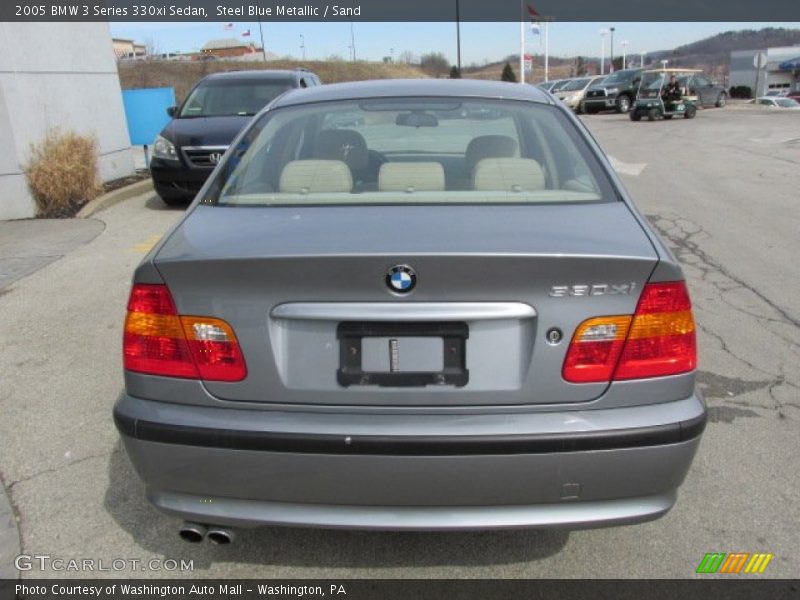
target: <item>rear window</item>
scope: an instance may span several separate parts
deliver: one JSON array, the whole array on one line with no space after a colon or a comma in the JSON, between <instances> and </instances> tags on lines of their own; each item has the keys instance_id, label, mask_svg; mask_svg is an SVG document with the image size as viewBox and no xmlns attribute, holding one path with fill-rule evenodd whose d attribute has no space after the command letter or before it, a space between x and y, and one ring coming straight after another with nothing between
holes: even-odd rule
<instances>
[{"instance_id":1,"label":"rear window","mask_svg":"<svg viewBox=\"0 0 800 600\"><path fill-rule=\"evenodd\" d=\"M603 172L575 125L552 106L525 102L431 98L328 102L276 109L262 116L229 152L203 202L217 205L392 204L593 202L616 199Z\"/></svg>"},{"instance_id":2,"label":"rear window","mask_svg":"<svg viewBox=\"0 0 800 600\"><path fill-rule=\"evenodd\" d=\"M293 87L293 82L289 80L265 80L243 80L239 81L221 80L210 81L202 83L193 90L182 106L179 116L181 118L231 116L251 116L256 114L270 102L285 91Z\"/></svg>"}]
</instances>

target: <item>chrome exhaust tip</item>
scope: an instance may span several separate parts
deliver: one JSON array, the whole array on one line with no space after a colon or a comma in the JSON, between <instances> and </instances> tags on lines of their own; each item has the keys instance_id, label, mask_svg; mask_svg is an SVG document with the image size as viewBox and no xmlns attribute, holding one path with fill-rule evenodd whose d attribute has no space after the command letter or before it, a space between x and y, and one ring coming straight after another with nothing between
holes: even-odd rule
<instances>
[{"instance_id":1,"label":"chrome exhaust tip","mask_svg":"<svg viewBox=\"0 0 800 600\"><path fill-rule=\"evenodd\" d=\"M199 543L203 541L207 534L208 530L206 526L201 524L190 522L184 522L179 530L179 536L185 541L191 543Z\"/></svg>"},{"instance_id":2,"label":"chrome exhaust tip","mask_svg":"<svg viewBox=\"0 0 800 600\"><path fill-rule=\"evenodd\" d=\"M219 545L227 545L232 543L234 539L234 534L230 529L223 527L216 527L212 526L208 531L206 537L211 543Z\"/></svg>"}]
</instances>

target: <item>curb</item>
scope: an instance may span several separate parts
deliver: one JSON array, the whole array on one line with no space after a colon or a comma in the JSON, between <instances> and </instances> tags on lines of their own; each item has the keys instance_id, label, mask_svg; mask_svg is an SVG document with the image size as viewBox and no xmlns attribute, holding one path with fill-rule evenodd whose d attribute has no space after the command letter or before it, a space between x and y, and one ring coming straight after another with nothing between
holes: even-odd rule
<instances>
[{"instance_id":1,"label":"curb","mask_svg":"<svg viewBox=\"0 0 800 600\"><path fill-rule=\"evenodd\" d=\"M148 179L123 187L103 195L89 202L77 213L76 218L87 218L118 203L143 194L153 191L153 186L152 179Z\"/></svg>"}]
</instances>

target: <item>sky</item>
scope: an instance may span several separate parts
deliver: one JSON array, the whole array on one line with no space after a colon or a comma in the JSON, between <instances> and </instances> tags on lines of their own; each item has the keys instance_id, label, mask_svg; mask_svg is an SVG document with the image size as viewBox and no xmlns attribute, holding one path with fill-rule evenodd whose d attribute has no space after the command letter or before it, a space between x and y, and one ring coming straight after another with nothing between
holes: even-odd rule
<instances>
[{"instance_id":1,"label":"sky","mask_svg":"<svg viewBox=\"0 0 800 600\"><path fill-rule=\"evenodd\" d=\"M549 25L550 56L599 56L601 51L600 29L615 26L615 56L622 53L621 41L627 41L627 55L669 49L726 31L770 27L800 28L800 23L630 23L600 23L556 22ZM378 61L387 56L398 57L407 50L417 56L430 52L442 52L452 63L456 62L456 25L452 23L354 23L353 28L357 59ZM351 32L349 23L312 22L274 23L264 22L263 30L266 49L280 56L301 57L301 35L304 41L307 60L324 60L335 55L347 59L351 54ZM238 37L247 29L252 33L249 39L260 45L258 23L235 23L232 31L225 30L223 23L113 23L109 24L113 36L152 44L158 52L197 51L207 40L230 37ZM519 23L461 23L462 66L496 61L519 52ZM544 53L543 36L533 35L526 24L527 52L535 55ZM606 57L609 52L609 40L606 39Z\"/></svg>"}]
</instances>

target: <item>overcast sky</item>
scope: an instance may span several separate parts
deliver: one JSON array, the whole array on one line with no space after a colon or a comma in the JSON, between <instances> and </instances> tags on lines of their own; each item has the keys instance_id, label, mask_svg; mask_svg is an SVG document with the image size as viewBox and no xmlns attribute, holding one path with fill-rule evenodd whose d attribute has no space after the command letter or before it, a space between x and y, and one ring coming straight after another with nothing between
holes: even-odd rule
<instances>
[{"instance_id":1,"label":"overcast sky","mask_svg":"<svg viewBox=\"0 0 800 600\"><path fill-rule=\"evenodd\" d=\"M621 41L628 41L627 54L668 49L728 30L757 29L770 26L800 28L800 23L595 23L557 22L550 24L550 54L556 56L599 56L601 48L600 29L615 26L615 55L621 54ZM378 60L394 51L395 57L406 50L418 55L432 51L443 52L454 64L456 59L456 27L454 23L355 23L354 28L357 59ZM143 42L152 42L159 52L196 51L209 39L241 36L249 28L253 41L260 45L258 23L234 23L233 30L224 30L224 23L110 23L113 37L131 38ZM304 37L307 60L325 59L335 54L346 59L350 54L350 25L346 23L263 23L263 30L266 49L280 56L300 57L300 35ZM462 65L494 61L519 52L519 23L461 23ZM543 36L534 36L526 25L528 53L536 54L544 53ZM606 55L609 51L609 41L606 40Z\"/></svg>"}]
</instances>

